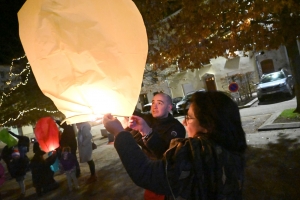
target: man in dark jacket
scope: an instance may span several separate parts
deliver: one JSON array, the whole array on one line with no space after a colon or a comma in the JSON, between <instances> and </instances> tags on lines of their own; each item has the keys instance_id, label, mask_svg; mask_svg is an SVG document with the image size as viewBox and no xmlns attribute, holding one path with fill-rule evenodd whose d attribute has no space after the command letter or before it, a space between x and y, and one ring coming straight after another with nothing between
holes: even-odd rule
<instances>
[{"instance_id":1,"label":"man in dark jacket","mask_svg":"<svg viewBox=\"0 0 300 200\"><path fill-rule=\"evenodd\" d=\"M169 147L170 141L175 138L185 138L186 132L184 126L176 119L169 113L172 109L172 101L170 96L164 93L158 93L152 98L151 114L134 113L135 115L144 119L147 124L140 130L136 130L136 121L133 117L129 122L128 127L132 129L131 132L137 142L142 148L144 152L148 155L148 157L154 160L163 158L163 154Z\"/></svg>"},{"instance_id":2,"label":"man in dark jacket","mask_svg":"<svg viewBox=\"0 0 300 200\"><path fill-rule=\"evenodd\" d=\"M136 141L142 148L143 152L152 160L162 159L164 153L169 147L171 140L175 138L185 138L186 131L183 125L169 113L172 109L172 101L170 96L164 93L158 93L152 98L151 114L146 115L135 113L135 114L140 116L132 116L129 121L128 130L132 129L131 133ZM162 199L165 198L161 195L156 194L146 189L144 196L144 200L151 199ZM135 119L139 117L143 118L147 122L141 128L137 129L137 124L136 124L139 120Z\"/></svg>"},{"instance_id":3,"label":"man in dark jacket","mask_svg":"<svg viewBox=\"0 0 300 200\"><path fill-rule=\"evenodd\" d=\"M42 196L42 194L55 189L59 186L57 182L54 179L54 173L51 169L50 166L55 163L56 157L57 155L55 151L54 151L52 155L46 159L43 158L43 155L46 153L40 149L39 144L37 141L35 144L34 142L33 149L34 155L30 163L30 168L32 173L32 177L33 185L36 189L37 194L38 196Z\"/></svg>"},{"instance_id":4,"label":"man in dark jacket","mask_svg":"<svg viewBox=\"0 0 300 200\"><path fill-rule=\"evenodd\" d=\"M56 121L58 125L62 128L63 128L63 131L60 137L60 146L63 147L70 147L71 149L71 153L76 156L77 146L77 142L76 138L75 131L72 125L67 125L65 121L62 125L60 121Z\"/></svg>"}]
</instances>

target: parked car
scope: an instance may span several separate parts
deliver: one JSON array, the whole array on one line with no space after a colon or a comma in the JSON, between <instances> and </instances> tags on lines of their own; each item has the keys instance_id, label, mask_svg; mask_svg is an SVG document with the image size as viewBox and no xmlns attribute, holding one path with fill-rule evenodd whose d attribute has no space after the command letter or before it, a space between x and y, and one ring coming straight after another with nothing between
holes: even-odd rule
<instances>
[{"instance_id":1,"label":"parked car","mask_svg":"<svg viewBox=\"0 0 300 200\"><path fill-rule=\"evenodd\" d=\"M173 98L172 101L173 107L172 108L173 114L177 113L176 104L183 99L181 98L183 97L175 97L177 98Z\"/></svg>"},{"instance_id":2,"label":"parked car","mask_svg":"<svg viewBox=\"0 0 300 200\"><path fill-rule=\"evenodd\" d=\"M143 106L142 113L151 113L151 109L152 103L147 103L149 104L146 104Z\"/></svg>"},{"instance_id":3,"label":"parked car","mask_svg":"<svg viewBox=\"0 0 300 200\"><path fill-rule=\"evenodd\" d=\"M191 92L185 95L176 105L176 109L177 113L181 114L185 114L187 111L189 107L189 101L194 93L200 91L206 91L203 89L200 90Z\"/></svg>"},{"instance_id":4,"label":"parked car","mask_svg":"<svg viewBox=\"0 0 300 200\"><path fill-rule=\"evenodd\" d=\"M287 69L282 69L282 70L275 72L263 75L260 81L257 85L257 95L258 99L260 102L264 101L267 96L274 94L280 94L280 93L284 94L288 96L293 96L294 86L294 81L292 75L288 73Z\"/></svg>"}]
</instances>

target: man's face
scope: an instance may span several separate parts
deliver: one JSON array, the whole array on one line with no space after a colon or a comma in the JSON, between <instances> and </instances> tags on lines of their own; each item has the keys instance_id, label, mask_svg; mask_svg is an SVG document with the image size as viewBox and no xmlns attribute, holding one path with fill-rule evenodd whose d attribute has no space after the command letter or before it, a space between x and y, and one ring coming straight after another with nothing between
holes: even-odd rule
<instances>
[{"instance_id":1,"label":"man's face","mask_svg":"<svg viewBox=\"0 0 300 200\"><path fill-rule=\"evenodd\" d=\"M167 101L166 97L162 95L158 94L154 96L152 100L151 112L153 117L156 118L166 118L171 110L172 109L172 105L169 103Z\"/></svg>"}]
</instances>

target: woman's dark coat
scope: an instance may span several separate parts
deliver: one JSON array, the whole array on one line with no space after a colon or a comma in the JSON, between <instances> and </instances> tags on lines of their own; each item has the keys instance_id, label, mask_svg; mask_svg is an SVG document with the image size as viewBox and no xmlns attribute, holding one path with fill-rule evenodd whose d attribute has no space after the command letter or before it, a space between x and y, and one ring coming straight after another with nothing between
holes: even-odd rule
<instances>
[{"instance_id":1,"label":"woman's dark coat","mask_svg":"<svg viewBox=\"0 0 300 200\"><path fill-rule=\"evenodd\" d=\"M218 199L235 200L242 199L243 174L244 166L244 159L243 155L234 152L230 152L223 148L204 138L196 138L176 139L172 140L170 147L164 155L163 160L152 161L143 153L129 132L123 131L116 136L114 144L124 166L132 180L139 186L157 193L166 195L166 199L198 199L207 200Z\"/></svg>"}]
</instances>

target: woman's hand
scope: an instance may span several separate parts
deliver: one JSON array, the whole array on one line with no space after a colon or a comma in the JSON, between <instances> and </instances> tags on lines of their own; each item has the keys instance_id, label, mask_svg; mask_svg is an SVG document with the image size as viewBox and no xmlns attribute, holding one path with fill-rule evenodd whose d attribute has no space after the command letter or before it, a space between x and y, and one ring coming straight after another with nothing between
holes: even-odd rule
<instances>
[{"instance_id":1,"label":"woman's hand","mask_svg":"<svg viewBox=\"0 0 300 200\"><path fill-rule=\"evenodd\" d=\"M143 118L142 118L134 115L130 117L129 122L129 128L139 131L142 135L143 136L147 135L152 129L150 128Z\"/></svg>"},{"instance_id":2,"label":"woman's hand","mask_svg":"<svg viewBox=\"0 0 300 200\"><path fill-rule=\"evenodd\" d=\"M110 114L105 114L103 117L103 122L104 126L108 132L114 135L117 135L119 132L124 131L124 127L123 129L121 122L118 119L114 117L109 113Z\"/></svg>"}]
</instances>

